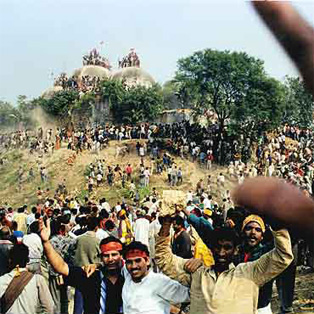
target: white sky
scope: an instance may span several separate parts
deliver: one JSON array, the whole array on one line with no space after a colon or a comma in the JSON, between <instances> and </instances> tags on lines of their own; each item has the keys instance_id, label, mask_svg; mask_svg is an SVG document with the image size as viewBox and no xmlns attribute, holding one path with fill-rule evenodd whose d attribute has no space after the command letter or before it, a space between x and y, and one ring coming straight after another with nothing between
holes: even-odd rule
<instances>
[{"instance_id":1,"label":"white sky","mask_svg":"<svg viewBox=\"0 0 314 314\"><path fill-rule=\"evenodd\" d=\"M117 60L128 53L131 47L135 48L141 60L142 68L149 72L159 83L163 83L173 77L178 59L190 55L195 51L207 48L222 50L246 51L250 55L257 57L265 61L266 72L280 80L286 75L297 75L294 67L259 19L249 3L242 0L0 0L0 100L15 102L18 95L33 97L39 96L44 90L52 85L51 72L57 75L63 70L70 74L82 65L82 55L94 47L98 47L101 41L105 42L102 52L116 69ZM305 18L313 24L314 18L314 0L294 1L294 5Z\"/></svg>"}]
</instances>

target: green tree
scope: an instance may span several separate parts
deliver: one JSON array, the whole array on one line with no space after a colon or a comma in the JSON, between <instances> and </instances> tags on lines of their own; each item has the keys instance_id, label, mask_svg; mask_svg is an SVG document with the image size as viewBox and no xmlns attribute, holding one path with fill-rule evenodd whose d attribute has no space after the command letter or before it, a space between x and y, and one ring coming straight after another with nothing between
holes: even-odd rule
<instances>
[{"instance_id":1,"label":"green tree","mask_svg":"<svg viewBox=\"0 0 314 314\"><path fill-rule=\"evenodd\" d=\"M50 98L49 99L39 98L38 101L40 105L47 113L57 117L61 119L69 119L71 116L76 103L79 99L79 94L77 91L73 90L63 90L58 92L57 92Z\"/></svg>"},{"instance_id":2,"label":"green tree","mask_svg":"<svg viewBox=\"0 0 314 314\"><path fill-rule=\"evenodd\" d=\"M6 128L11 127L13 128L18 124L19 120L18 112L14 106L10 103L5 101L1 101L0 99L0 124L1 128Z\"/></svg>"},{"instance_id":3,"label":"green tree","mask_svg":"<svg viewBox=\"0 0 314 314\"><path fill-rule=\"evenodd\" d=\"M156 84L150 88L148 88L141 86L135 86L127 89L124 95L122 100L117 107L113 107L113 112L115 119L119 122L135 124L136 123L146 121L154 121L157 117L163 110L163 101L162 92L160 86Z\"/></svg>"},{"instance_id":4,"label":"green tree","mask_svg":"<svg viewBox=\"0 0 314 314\"><path fill-rule=\"evenodd\" d=\"M112 111L115 120L119 123L135 123L143 121L152 121L162 112L163 106L163 100L162 91L159 85L155 85L150 88L148 88L141 86L136 86L128 88L125 88L121 82L116 80L107 80L102 83L101 96L102 100L107 103Z\"/></svg>"},{"instance_id":5,"label":"green tree","mask_svg":"<svg viewBox=\"0 0 314 314\"><path fill-rule=\"evenodd\" d=\"M180 89L179 91L180 86L178 83L173 80L172 80L165 82L162 88L162 92L164 101L164 107L167 109L174 109L181 108L183 107L183 103L181 101L180 96Z\"/></svg>"},{"instance_id":6,"label":"green tree","mask_svg":"<svg viewBox=\"0 0 314 314\"><path fill-rule=\"evenodd\" d=\"M234 108L231 121L231 127L235 134L245 134L246 137L249 137L255 141L261 132L270 130L280 125L284 108L285 90L283 84L273 78L263 77L251 83L251 86L243 102Z\"/></svg>"},{"instance_id":7,"label":"green tree","mask_svg":"<svg viewBox=\"0 0 314 314\"><path fill-rule=\"evenodd\" d=\"M237 129L245 129L247 125L255 129L263 124L267 119L276 120L282 109L279 85L275 80L269 78L266 74L262 61L249 56L243 52L218 51L209 49L196 52L191 56L179 60L175 79L180 84L183 97L188 100L196 113L202 115L206 114L208 109L213 109L217 116L221 135L226 125L230 126L232 125ZM276 101L272 101L269 95L268 87L272 89L272 93L276 95Z\"/></svg>"},{"instance_id":8,"label":"green tree","mask_svg":"<svg viewBox=\"0 0 314 314\"><path fill-rule=\"evenodd\" d=\"M286 98L285 105L285 109L283 117L283 122L304 127L308 127L312 125L313 117L313 98L311 94L306 89L303 81L298 77L288 77L288 75L285 79L285 92Z\"/></svg>"},{"instance_id":9,"label":"green tree","mask_svg":"<svg viewBox=\"0 0 314 314\"><path fill-rule=\"evenodd\" d=\"M120 104L123 98L126 91L121 81L117 80L113 80L109 79L110 80L105 80L101 82L101 98L104 103L108 105L110 109Z\"/></svg>"}]
</instances>

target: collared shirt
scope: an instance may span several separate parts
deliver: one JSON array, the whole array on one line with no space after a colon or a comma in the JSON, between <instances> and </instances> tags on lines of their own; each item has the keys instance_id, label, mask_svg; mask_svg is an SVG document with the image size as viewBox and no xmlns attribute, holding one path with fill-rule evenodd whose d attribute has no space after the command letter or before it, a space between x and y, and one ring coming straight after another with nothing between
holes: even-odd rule
<instances>
[{"instance_id":1,"label":"collared shirt","mask_svg":"<svg viewBox=\"0 0 314 314\"><path fill-rule=\"evenodd\" d=\"M248 314L257 313L258 291L260 287L283 271L292 262L293 257L290 238L287 230L278 230L273 233L275 240L275 248L271 251L265 254L255 261L246 263L242 263L237 266L231 265L229 269L223 272L217 277L215 271L210 267L203 266L191 275L184 270L185 260L172 254L170 246L170 237L157 237L156 252L155 258L158 266L163 273L185 285L190 287L191 301L191 305L190 312L194 314L207 314L211 313L220 314Z\"/></svg>"},{"instance_id":2,"label":"collared shirt","mask_svg":"<svg viewBox=\"0 0 314 314\"><path fill-rule=\"evenodd\" d=\"M48 313L53 313L54 304L48 287L43 276L36 274L33 277L24 288L22 292L19 296L15 301L7 313L14 313L23 314L36 313L38 304L41 304L43 312ZM0 298L4 294L8 286L13 279L15 275L15 269L10 272L0 277ZM25 271L25 268L21 268L20 271Z\"/></svg>"},{"instance_id":3,"label":"collared shirt","mask_svg":"<svg viewBox=\"0 0 314 314\"><path fill-rule=\"evenodd\" d=\"M101 284L101 296L104 300L100 301L101 306L100 310L100 314L104 313L109 314L113 314L122 313L123 309L122 294L122 290L124 283L124 279L123 275L120 275L115 283L112 283L109 279L104 276L103 272L100 272ZM104 312L102 306L104 306L105 311Z\"/></svg>"},{"instance_id":4,"label":"collared shirt","mask_svg":"<svg viewBox=\"0 0 314 314\"><path fill-rule=\"evenodd\" d=\"M65 236L60 235L56 235L51 238L50 242L53 247L56 251L68 264L73 265L74 261L74 257L76 245L76 239L74 239L70 236L69 235ZM49 267L48 265L49 274L52 276L58 276L58 273L55 272L50 264L48 262Z\"/></svg>"},{"instance_id":5,"label":"collared shirt","mask_svg":"<svg viewBox=\"0 0 314 314\"><path fill-rule=\"evenodd\" d=\"M125 269L125 281L122 293L124 314L138 314L142 313L149 314L166 314L170 312L170 302L178 303L187 302L189 301L189 289L183 286L177 282L162 274L158 274L151 271L139 282L134 282L129 274Z\"/></svg>"}]
</instances>

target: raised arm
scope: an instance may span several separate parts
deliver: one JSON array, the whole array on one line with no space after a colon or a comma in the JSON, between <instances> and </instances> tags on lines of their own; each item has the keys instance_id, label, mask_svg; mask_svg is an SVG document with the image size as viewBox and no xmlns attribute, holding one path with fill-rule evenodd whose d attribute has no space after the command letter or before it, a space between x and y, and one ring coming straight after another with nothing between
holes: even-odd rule
<instances>
[{"instance_id":1,"label":"raised arm","mask_svg":"<svg viewBox=\"0 0 314 314\"><path fill-rule=\"evenodd\" d=\"M198 217L195 215L190 213L186 210L184 210L184 212L187 216L187 219L188 221L195 229L204 243L208 246L210 241L211 235L211 233L214 229L211 223L204 218L202 217Z\"/></svg>"},{"instance_id":2,"label":"raised arm","mask_svg":"<svg viewBox=\"0 0 314 314\"><path fill-rule=\"evenodd\" d=\"M309 23L302 18L302 17L293 7L288 1L252 1L253 5L261 17L283 47L294 62L303 76L305 83L314 97L314 30Z\"/></svg>"},{"instance_id":3,"label":"raised arm","mask_svg":"<svg viewBox=\"0 0 314 314\"><path fill-rule=\"evenodd\" d=\"M275 244L275 248L269 252L263 255L257 260L253 262L246 263L240 264L246 276L249 276L257 285L262 286L267 282L274 278L284 271L290 264L293 260L293 256L291 243L289 234L286 229L282 229L277 231L273 231L274 240Z\"/></svg>"},{"instance_id":4,"label":"raised arm","mask_svg":"<svg viewBox=\"0 0 314 314\"><path fill-rule=\"evenodd\" d=\"M49 240L50 234L50 221L48 218L47 222L47 226L45 226L45 224L42 218L41 217L39 221L40 235L44 250L46 256L48 261L54 269L54 270L62 275L67 276L69 275L69 269L68 265L63 259L54 249Z\"/></svg>"},{"instance_id":5,"label":"raised arm","mask_svg":"<svg viewBox=\"0 0 314 314\"><path fill-rule=\"evenodd\" d=\"M158 266L164 274L186 286L190 286L191 282L191 275L187 272L185 270L184 266L187 260L174 255L171 250L170 245L170 233L171 221L164 217L162 222L162 226L158 236L156 240L156 248L155 259Z\"/></svg>"}]
</instances>

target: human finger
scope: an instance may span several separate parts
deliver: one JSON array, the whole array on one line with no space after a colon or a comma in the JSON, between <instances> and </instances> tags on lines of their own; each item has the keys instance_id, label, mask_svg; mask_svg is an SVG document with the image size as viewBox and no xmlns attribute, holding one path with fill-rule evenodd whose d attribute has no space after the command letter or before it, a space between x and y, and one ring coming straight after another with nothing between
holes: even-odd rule
<instances>
[{"instance_id":1,"label":"human finger","mask_svg":"<svg viewBox=\"0 0 314 314\"><path fill-rule=\"evenodd\" d=\"M232 193L235 204L242 206L252 211L270 218L272 220L296 232L296 234L302 235L313 240L314 236L314 201L310 198L306 196L297 188L283 181L276 178L268 178L258 177L256 178L248 179L242 184L237 187Z\"/></svg>"},{"instance_id":2,"label":"human finger","mask_svg":"<svg viewBox=\"0 0 314 314\"><path fill-rule=\"evenodd\" d=\"M299 70L304 79L305 84L314 97L314 29L294 8L288 1L251 1L256 10L277 39L291 58Z\"/></svg>"}]
</instances>

